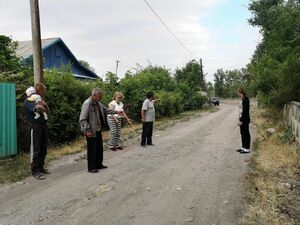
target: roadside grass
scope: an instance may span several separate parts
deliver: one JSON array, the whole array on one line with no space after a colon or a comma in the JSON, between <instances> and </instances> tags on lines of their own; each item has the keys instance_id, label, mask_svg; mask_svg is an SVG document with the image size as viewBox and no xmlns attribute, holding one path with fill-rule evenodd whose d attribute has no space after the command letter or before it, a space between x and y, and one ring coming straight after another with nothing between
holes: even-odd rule
<instances>
[{"instance_id":1,"label":"roadside grass","mask_svg":"<svg viewBox=\"0 0 300 225\"><path fill-rule=\"evenodd\" d=\"M282 120L281 114L277 112L267 110L257 109L254 114L253 118L257 129L257 136L254 145L254 152L250 164L250 171L246 178L245 187L245 199L246 205L244 215L240 221L240 225L289 225L300 224L300 151L299 146L295 144L289 128L285 126ZM268 128L275 128L276 132L272 134L267 131Z\"/></svg>"},{"instance_id":2,"label":"roadside grass","mask_svg":"<svg viewBox=\"0 0 300 225\"><path fill-rule=\"evenodd\" d=\"M30 168L30 158L29 154L20 153L19 155L2 159L0 159L0 187L2 184L16 182L23 179L31 175ZM48 153L46 159L46 163L48 163L52 160L58 159L63 156L82 152L86 150L86 141L84 137L81 137L73 142L59 146L51 147L48 148ZM210 106L206 106L202 108L204 109L187 111L172 117L168 118L163 118L155 122L154 128L158 130L164 130L174 125L175 123L190 120L191 118L200 117L202 112L213 112L218 111L217 107ZM121 142L123 143L129 140L140 136L142 127L142 123L135 123L130 126L126 126L122 128ZM106 144L109 138L109 131L104 131L102 134L104 146L104 150L108 150Z\"/></svg>"},{"instance_id":3,"label":"roadside grass","mask_svg":"<svg viewBox=\"0 0 300 225\"><path fill-rule=\"evenodd\" d=\"M4 183L11 182L16 182L30 175L31 174L30 169L30 160L29 155L23 154L18 154L20 155L11 158L7 158L3 160L0 161L0 185Z\"/></svg>"}]
</instances>

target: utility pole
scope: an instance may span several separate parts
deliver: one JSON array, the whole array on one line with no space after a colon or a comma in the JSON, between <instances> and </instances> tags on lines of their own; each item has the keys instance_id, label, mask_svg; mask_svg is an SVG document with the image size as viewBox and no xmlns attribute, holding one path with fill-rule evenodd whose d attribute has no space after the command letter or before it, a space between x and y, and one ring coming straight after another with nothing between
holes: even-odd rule
<instances>
[{"instance_id":1,"label":"utility pole","mask_svg":"<svg viewBox=\"0 0 300 225\"><path fill-rule=\"evenodd\" d=\"M200 80L203 91L206 91L205 76L203 72L203 69L202 58L200 58Z\"/></svg>"},{"instance_id":2,"label":"utility pole","mask_svg":"<svg viewBox=\"0 0 300 225\"><path fill-rule=\"evenodd\" d=\"M34 78L34 82L35 84L39 82L43 84L43 69L42 58L41 39L40 24L39 9L39 5L38 0L30 0L31 21L32 35L33 58Z\"/></svg>"},{"instance_id":3,"label":"utility pole","mask_svg":"<svg viewBox=\"0 0 300 225\"><path fill-rule=\"evenodd\" d=\"M202 62L202 58L200 58L200 70L202 77L203 75L203 69Z\"/></svg>"},{"instance_id":4,"label":"utility pole","mask_svg":"<svg viewBox=\"0 0 300 225\"><path fill-rule=\"evenodd\" d=\"M119 60L118 60L116 60L116 75L117 77L118 65L120 62Z\"/></svg>"}]
</instances>

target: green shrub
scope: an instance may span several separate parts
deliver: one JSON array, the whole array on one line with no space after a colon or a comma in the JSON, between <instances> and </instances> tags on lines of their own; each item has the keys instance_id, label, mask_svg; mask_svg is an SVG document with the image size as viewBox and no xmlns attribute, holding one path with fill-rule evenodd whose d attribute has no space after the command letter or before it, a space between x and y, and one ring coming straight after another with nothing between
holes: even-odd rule
<instances>
[{"instance_id":1,"label":"green shrub","mask_svg":"<svg viewBox=\"0 0 300 225\"><path fill-rule=\"evenodd\" d=\"M44 80L47 90L45 100L49 106L50 110L49 119L49 136L51 145L57 145L74 140L80 135L79 124L79 117L82 104L90 95L92 88L99 87L104 91L102 102L106 106L112 99L115 91L122 91L125 97L123 100L125 110L128 116L136 121L140 121L140 111L147 92L153 91L160 100L155 104L156 110L157 118L173 116L183 111L183 107L188 95L188 102L192 104L194 108L200 108L205 101L203 96L197 92L191 91L187 85L180 86L187 92L184 93L176 83L167 69L160 67L148 67L134 75L128 75L118 82L116 78L112 73L108 73L107 78L103 83L100 79L96 81L78 80L73 77L70 66L59 69L44 72ZM18 73L14 74L6 72L0 76L0 82L10 82L16 84L17 108L17 123L19 152L25 152L29 151L30 141L30 126L26 120L23 108L23 103L26 97L24 92L28 87L33 85L33 71L29 68L22 68Z\"/></svg>"},{"instance_id":2,"label":"green shrub","mask_svg":"<svg viewBox=\"0 0 300 225\"><path fill-rule=\"evenodd\" d=\"M49 132L50 142L53 144L57 144L65 142L74 140L80 133L79 126L79 118L82 102L90 96L90 92L92 88L90 83L85 83L84 81L76 80L70 72L64 71L53 70L53 71L45 73L45 84L47 88L46 101L50 109L49 123Z\"/></svg>"},{"instance_id":3,"label":"green shrub","mask_svg":"<svg viewBox=\"0 0 300 225\"><path fill-rule=\"evenodd\" d=\"M162 92L158 92L156 95L159 100L155 105L156 112L156 116L157 118L164 117L170 117L175 115L183 111L183 98L181 94L177 92L166 92L160 91Z\"/></svg>"}]
</instances>

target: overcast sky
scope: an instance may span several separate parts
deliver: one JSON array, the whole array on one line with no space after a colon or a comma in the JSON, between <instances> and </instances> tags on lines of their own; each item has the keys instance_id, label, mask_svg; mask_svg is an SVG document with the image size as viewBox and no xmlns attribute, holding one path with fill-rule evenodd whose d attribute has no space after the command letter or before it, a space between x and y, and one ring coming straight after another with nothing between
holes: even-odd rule
<instances>
[{"instance_id":1,"label":"overcast sky","mask_svg":"<svg viewBox=\"0 0 300 225\"><path fill-rule=\"evenodd\" d=\"M97 74L102 78L107 71L116 72L116 60L120 60L117 76L122 77L127 70L135 68L137 63L144 67L150 64L164 66L172 71L183 66L193 58L202 59L207 81L213 81L213 75L219 67L225 70L242 68L248 63L260 38L258 29L248 25L247 20L251 15L248 9L249 0L146 0L180 41L189 51L182 47L161 23L143 0L39 0L42 38L60 37L78 59L85 60L96 69ZM9 36L14 40L31 40L31 29L29 0L0 0L0 34Z\"/></svg>"}]
</instances>

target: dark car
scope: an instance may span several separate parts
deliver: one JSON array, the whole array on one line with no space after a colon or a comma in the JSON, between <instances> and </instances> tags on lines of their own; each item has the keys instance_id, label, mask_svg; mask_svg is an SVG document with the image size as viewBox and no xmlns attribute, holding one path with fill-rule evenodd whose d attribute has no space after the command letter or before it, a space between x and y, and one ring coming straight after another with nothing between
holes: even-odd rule
<instances>
[{"instance_id":1,"label":"dark car","mask_svg":"<svg viewBox=\"0 0 300 225\"><path fill-rule=\"evenodd\" d=\"M219 101L218 97L212 97L210 101L210 104L214 104L215 106L219 106Z\"/></svg>"}]
</instances>

